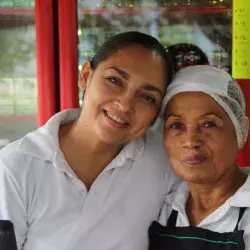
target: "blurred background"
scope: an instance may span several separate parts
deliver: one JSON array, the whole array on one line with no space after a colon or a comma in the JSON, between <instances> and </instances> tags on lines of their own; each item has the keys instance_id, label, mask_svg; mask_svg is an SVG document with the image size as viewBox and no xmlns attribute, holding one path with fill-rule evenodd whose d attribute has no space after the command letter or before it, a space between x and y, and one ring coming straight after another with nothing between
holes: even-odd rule
<instances>
[{"instance_id":1,"label":"blurred background","mask_svg":"<svg viewBox=\"0 0 250 250\"><path fill-rule=\"evenodd\" d=\"M85 60L92 57L100 45L109 37L120 32L135 30L147 33L159 39L174 55L173 59L176 71L185 66L196 64L210 64L231 72L232 50L232 0L78 0L76 5L78 27L76 27L78 43L78 71ZM0 147L1 147L31 131L38 127L38 110L37 105L38 95L36 65L37 61L36 54L36 29L35 24L36 16L34 0L0 0ZM79 105L81 105L81 95L79 91ZM56 49L60 49L59 45L55 44ZM53 6L58 5L56 0Z\"/></svg>"}]
</instances>

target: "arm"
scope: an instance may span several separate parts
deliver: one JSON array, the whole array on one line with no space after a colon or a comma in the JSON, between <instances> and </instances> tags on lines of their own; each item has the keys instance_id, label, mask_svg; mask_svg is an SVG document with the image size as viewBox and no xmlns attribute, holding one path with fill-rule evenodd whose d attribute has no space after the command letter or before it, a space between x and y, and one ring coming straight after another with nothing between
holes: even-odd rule
<instances>
[{"instance_id":1,"label":"arm","mask_svg":"<svg viewBox=\"0 0 250 250\"><path fill-rule=\"evenodd\" d=\"M0 158L0 219L5 220L10 220L14 225L15 233L17 242L18 250L21 250L27 235L28 228L27 221L27 209L24 200L25 200L22 193L22 189L20 183L16 180L2 160Z\"/></svg>"}]
</instances>

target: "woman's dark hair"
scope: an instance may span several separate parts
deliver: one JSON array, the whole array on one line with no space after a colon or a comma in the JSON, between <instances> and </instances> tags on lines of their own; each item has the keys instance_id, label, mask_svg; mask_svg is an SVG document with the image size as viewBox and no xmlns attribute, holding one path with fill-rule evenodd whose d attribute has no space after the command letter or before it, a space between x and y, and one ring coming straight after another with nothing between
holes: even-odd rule
<instances>
[{"instance_id":1,"label":"woman's dark hair","mask_svg":"<svg viewBox=\"0 0 250 250\"><path fill-rule=\"evenodd\" d=\"M172 76L171 58L170 57L168 53L164 47L158 40L151 36L140 32L132 31L131 32L127 32L118 34L112 37L105 42L104 43L99 49L91 61L91 68L94 69L103 61L119 50L129 46L138 45L151 51L153 51L157 53L165 60L166 64L166 70L168 74L168 82L171 80Z\"/></svg>"}]
</instances>

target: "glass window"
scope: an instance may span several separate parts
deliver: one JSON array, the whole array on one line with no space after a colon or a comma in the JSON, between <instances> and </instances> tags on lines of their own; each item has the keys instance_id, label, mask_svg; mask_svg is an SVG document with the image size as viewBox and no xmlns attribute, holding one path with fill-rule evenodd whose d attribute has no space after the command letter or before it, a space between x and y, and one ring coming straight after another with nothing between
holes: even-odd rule
<instances>
[{"instance_id":1,"label":"glass window","mask_svg":"<svg viewBox=\"0 0 250 250\"><path fill-rule=\"evenodd\" d=\"M36 77L35 35L34 16L34 0L0 0L0 39L1 43L0 66L0 148L8 143L21 137L28 132L35 129L37 126L37 100Z\"/></svg>"},{"instance_id":2,"label":"glass window","mask_svg":"<svg viewBox=\"0 0 250 250\"><path fill-rule=\"evenodd\" d=\"M109 37L120 32L129 31L139 31L147 33L159 39L173 54L173 61L176 71L185 66L196 64L210 64L225 70L231 73L232 41L232 0L129 0L78 0L79 26L78 30L79 42L79 70L81 64L87 59L92 57L99 46Z\"/></svg>"}]
</instances>

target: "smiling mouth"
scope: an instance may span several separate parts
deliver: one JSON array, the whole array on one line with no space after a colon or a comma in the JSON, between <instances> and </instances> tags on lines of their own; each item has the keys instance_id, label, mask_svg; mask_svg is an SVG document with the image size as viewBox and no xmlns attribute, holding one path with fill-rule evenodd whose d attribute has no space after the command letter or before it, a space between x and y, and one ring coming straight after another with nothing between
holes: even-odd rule
<instances>
[{"instance_id":1,"label":"smiling mouth","mask_svg":"<svg viewBox=\"0 0 250 250\"><path fill-rule=\"evenodd\" d=\"M120 118L120 117L114 115L110 113L106 110L102 110L104 111L104 115L109 119L110 119L120 125L124 127L126 127L130 124L128 123Z\"/></svg>"},{"instance_id":2,"label":"smiling mouth","mask_svg":"<svg viewBox=\"0 0 250 250\"><path fill-rule=\"evenodd\" d=\"M187 165L191 165L191 166L203 164L202 163L208 159L204 156L194 156L192 157L188 157L184 159L183 160L182 162Z\"/></svg>"}]
</instances>

